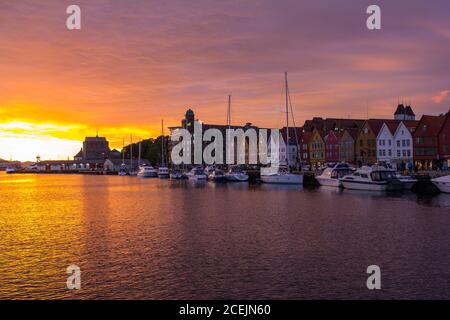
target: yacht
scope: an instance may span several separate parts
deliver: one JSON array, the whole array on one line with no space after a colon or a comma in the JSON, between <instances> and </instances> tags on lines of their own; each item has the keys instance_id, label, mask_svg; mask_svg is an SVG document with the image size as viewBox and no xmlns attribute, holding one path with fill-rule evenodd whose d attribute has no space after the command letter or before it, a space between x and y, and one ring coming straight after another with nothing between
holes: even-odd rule
<instances>
[{"instance_id":1,"label":"yacht","mask_svg":"<svg viewBox=\"0 0 450 320\"><path fill-rule=\"evenodd\" d=\"M345 163L339 163L335 164L331 164L323 171L321 175L317 176L316 179L320 184L321 186L342 187L342 183L340 179L344 177L353 173L353 171L349 165Z\"/></svg>"},{"instance_id":2,"label":"yacht","mask_svg":"<svg viewBox=\"0 0 450 320\"><path fill-rule=\"evenodd\" d=\"M203 180L207 181L207 177L204 171L201 167L196 167L194 168L186 174L189 180L199 181Z\"/></svg>"},{"instance_id":3,"label":"yacht","mask_svg":"<svg viewBox=\"0 0 450 320\"><path fill-rule=\"evenodd\" d=\"M431 180L432 182L441 192L446 193L450 193L450 175L449 175L441 177L432 179Z\"/></svg>"},{"instance_id":4,"label":"yacht","mask_svg":"<svg viewBox=\"0 0 450 320\"><path fill-rule=\"evenodd\" d=\"M223 170L217 169L214 170L208 175L208 179L215 182L223 182L227 181L227 179Z\"/></svg>"},{"instance_id":5,"label":"yacht","mask_svg":"<svg viewBox=\"0 0 450 320\"><path fill-rule=\"evenodd\" d=\"M157 170L150 165L141 165L139 171L137 174L138 176L143 178L152 177L157 177L158 175L158 174Z\"/></svg>"},{"instance_id":6,"label":"yacht","mask_svg":"<svg viewBox=\"0 0 450 320\"><path fill-rule=\"evenodd\" d=\"M370 167L364 166L357 170L352 175L348 175L342 178L341 181L344 188L349 189L358 190L379 191L383 191L387 190L390 181L395 178L395 173L391 170L381 166L374 166Z\"/></svg>"},{"instance_id":7,"label":"yacht","mask_svg":"<svg viewBox=\"0 0 450 320\"><path fill-rule=\"evenodd\" d=\"M278 172L273 172L265 168L261 168L261 181L265 183L276 184L303 184L303 175L291 173L290 171L289 164L290 155L289 152L290 148L289 147L290 140L289 135L289 114L291 113L293 118L292 105L291 108L291 112L289 112L290 99L289 95L288 82L288 76L286 71L285 74L285 98L286 120L286 146L287 144L286 153L286 157L287 161L286 166L284 169L279 168ZM298 142L297 140L297 151L298 149Z\"/></svg>"},{"instance_id":8,"label":"yacht","mask_svg":"<svg viewBox=\"0 0 450 320\"><path fill-rule=\"evenodd\" d=\"M249 177L246 173L246 172L241 170L239 166L232 166L226 174L225 172L225 177L227 181L236 182L243 182L248 181Z\"/></svg>"}]
</instances>

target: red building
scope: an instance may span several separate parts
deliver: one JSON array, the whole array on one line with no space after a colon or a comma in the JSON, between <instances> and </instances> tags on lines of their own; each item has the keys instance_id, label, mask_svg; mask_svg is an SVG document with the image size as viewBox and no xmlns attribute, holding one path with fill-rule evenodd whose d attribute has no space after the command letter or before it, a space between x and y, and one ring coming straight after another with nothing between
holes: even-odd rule
<instances>
[{"instance_id":1,"label":"red building","mask_svg":"<svg viewBox=\"0 0 450 320\"><path fill-rule=\"evenodd\" d=\"M438 145L438 136L446 119L446 115L436 116L423 115L413 135L414 159L415 166L420 170L429 170L438 168L442 165L439 154Z\"/></svg>"},{"instance_id":2,"label":"red building","mask_svg":"<svg viewBox=\"0 0 450 320\"><path fill-rule=\"evenodd\" d=\"M439 159L440 159L442 163L442 167L446 169L450 168L450 110L446 115L445 120L440 130L438 138Z\"/></svg>"},{"instance_id":3,"label":"red building","mask_svg":"<svg viewBox=\"0 0 450 320\"><path fill-rule=\"evenodd\" d=\"M331 130L330 130L324 139L325 141L325 162L337 162L340 160L339 157L339 139L341 134L338 132Z\"/></svg>"}]
</instances>

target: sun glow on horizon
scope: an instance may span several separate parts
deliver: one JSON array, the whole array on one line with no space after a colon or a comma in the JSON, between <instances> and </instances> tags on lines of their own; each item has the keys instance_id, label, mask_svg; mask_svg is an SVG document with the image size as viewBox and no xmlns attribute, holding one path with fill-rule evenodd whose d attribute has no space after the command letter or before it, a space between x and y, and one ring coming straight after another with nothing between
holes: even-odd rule
<instances>
[{"instance_id":1,"label":"sun glow on horizon","mask_svg":"<svg viewBox=\"0 0 450 320\"><path fill-rule=\"evenodd\" d=\"M37 123L15 120L0 124L0 158L7 160L11 159L19 161L35 161L37 156L40 156L41 160L59 160L72 159L82 146L82 142L86 136L92 136L96 134L96 128L91 128L85 125L73 124ZM102 128L98 135L104 136L109 140L111 149L121 149L124 140L127 145L131 140L130 135L133 134L133 142L159 135L156 126L154 129L136 128L128 126L116 128L112 127Z\"/></svg>"}]
</instances>

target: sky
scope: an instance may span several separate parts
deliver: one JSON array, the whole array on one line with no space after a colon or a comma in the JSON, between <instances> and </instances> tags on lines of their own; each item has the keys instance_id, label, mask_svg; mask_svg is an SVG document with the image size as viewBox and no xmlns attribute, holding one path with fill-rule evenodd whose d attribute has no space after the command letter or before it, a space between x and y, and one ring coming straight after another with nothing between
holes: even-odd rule
<instances>
[{"instance_id":1,"label":"sky","mask_svg":"<svg viewBox=\"0 0 450 320\"><path fill-rule=\"evenodd\" d=\"M0 0L0 159L34 160L37 154L43 159L67 159L78 151L85 136L95 136L96 132L110 140L112 147L121 148L124 138L127 144L132 133L135 141L160 135L162 118L166 127L178 125L188 108L192 108L199 119L209 123L226 123L227 94L233 94L232 122L237 125L249 122L262 127L283 127L283 76L287 70L296 125L313 116L352 118L391 118L399 99L411 103L416 115L445 113L450 109L450 1L398 0L375 1L381 8L382 30L371 31L366 28L366 8L375 2L363 0L159 0L52 0L40 1L18 0ZM66 30L66 7L74 3L81 7L81 30Z\"/></svg>"}]
</instances>

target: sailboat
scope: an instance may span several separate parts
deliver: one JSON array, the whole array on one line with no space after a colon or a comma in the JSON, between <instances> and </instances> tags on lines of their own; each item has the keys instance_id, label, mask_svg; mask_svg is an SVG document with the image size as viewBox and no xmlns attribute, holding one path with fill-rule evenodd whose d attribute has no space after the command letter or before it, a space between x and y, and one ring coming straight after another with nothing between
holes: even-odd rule
<instances>
[{"instance_id":1,"label":"sailboat","mask_svg":"<svg viewBox=\"0 0 450 320\"><path fill-rule=\"evenodd\" d=\"M133 165L133 146L132 135L130 135L130 162L129 175L132 176L136 176L138 173L134 170Z\"/></svg>"},{"instance_id":2,"label":"sailboat","mask_svg":"<svg viewBox=\"0 0 450 320\"><path fill-rule=\"evenodd\" d=\"M164 128L164 124L162 119L162 142L161 140L162 148L162 161L160 166L158 169L158 177L162 179L169 178L169 170L165 163L166 158L165 151L165 143Z\"/></svg>"},{"instance_id":3,"label":"sailboat","mask_svg":"<svg viewBox=\"0 0 450 320\"><path fill-rule=\"evenodd\" d=\"M289 163L289 98L288 79L287 72L285 72L285 86L286 118L286 160L287 164L286 168L282 169L281 168L276 172L266 172L267 170L263 170L264 168L261 169L261 181L265 183L276 184L303 184L303 175L300 175L291 173Z\"/></svg>"},{"instance_id":4,"label":"sailboat","mask_svg":"<svg viewBox=\"0 0 450 320\"><path fill-rule=\"evenodd\" d=\"M119 176L125 176L127 175L125 161L124 143L124 138L123 140L122 155L122 163L118 173Z\"/></svg>"},{"instance_id":5,"label":"sailboat","mask_svg":"<svg viewBox=\"0 0 450 320\"><path fill-rule=\"evenodd\" d=\"M138 145L139 147L138 166L139 170L137 174L139 178L140 177L143 178L156 177L157 175L157 170L150 165L141 165L141 143L140 141Z\"/></svg>"},{"instance_id":6,"label":"sailboat","mask_svg":"<svg viewBox=\"0 0 450 320\"><path fill-rule=\"evenodd\" d=\"M244 182L248 181L249 177L246 173L247 172L243 171L239 165L232 165L228 164L227 170L228 171L223 174L223 176L226 181L235 182ZM227 121L228 128L230 131L231 127L231 93L228 97ZM227 143L227 153L230 154L230 150L231 144L230 140L228 140ZM234 160L234 159L230 159L230 160L233 164ZM229 135L228 139L230 139Z\"/></svg>"}]
</instances>

